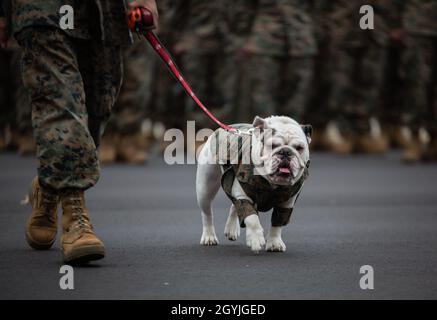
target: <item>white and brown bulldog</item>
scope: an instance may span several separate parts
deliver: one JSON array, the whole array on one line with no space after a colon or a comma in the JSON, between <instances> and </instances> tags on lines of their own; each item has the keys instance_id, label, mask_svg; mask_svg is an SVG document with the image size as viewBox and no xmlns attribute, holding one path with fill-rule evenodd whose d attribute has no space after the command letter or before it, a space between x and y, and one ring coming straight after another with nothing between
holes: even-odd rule
<instances>
[{"instance_id":1,"label":"white and brown bulldog","mask_svg":"<svg viewBox=\"0 0 437 320\"><path fill-rule=\"evenodd\" d=\"M246 242L253 252L259 252L265 244L267 251L285 252L286 247L281 237L282 227L288 224L296 200L302 189L304 182L308 175L309 161L309 144L311 140L312 129L310 125L301 125L291 118L283 116L272 116L265 119L256 116L252 125L248 124L234 125L239 131L249 133L237 135L220 129L210 136L199 155L196 182L197 200L202 213L203 231L200 243L208 246L217 245L218 241L213 222L212 202L221 186L232 202L224 232L227 239L235 241L240 233L240 227L246 227ZM266 241L264 237L264 232L257 213L272 210L271 228Z\"/></svg>"}]
</instances>

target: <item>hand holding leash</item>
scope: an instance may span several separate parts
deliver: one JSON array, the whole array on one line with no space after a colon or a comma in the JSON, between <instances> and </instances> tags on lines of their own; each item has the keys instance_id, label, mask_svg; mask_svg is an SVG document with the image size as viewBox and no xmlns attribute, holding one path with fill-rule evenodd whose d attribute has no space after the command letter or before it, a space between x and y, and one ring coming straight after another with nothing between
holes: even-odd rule
<instances>
[{"instance_id":1,"label":"hand holding leash","mask_svg":"<svg viewBox=\"0 0 437 320\"><path fill-rule=\"evenodd\" d=\"M129 27L131 31L143 34L148 31L155 29L154 21L152 13L148 10L142 7L137 7L132 10L132 11L128 16L128 27Z\"/></svg>"},{"instance_id":2,"label":"hand holding leash","mask_svg":"<svg viewBox=\"0 0 437 320\"><path fill-rule=\"evenodd\" d=\"M127 11L128 21L128 25L131 17L135 17L134 21L141 19L140 24L142 28L147 28L147 30L158 29L159 16L157 7L156 0L137 0L128 3ZM129 24L130 30L135 31L133 30Z\"/></svg>"}]
</instances>

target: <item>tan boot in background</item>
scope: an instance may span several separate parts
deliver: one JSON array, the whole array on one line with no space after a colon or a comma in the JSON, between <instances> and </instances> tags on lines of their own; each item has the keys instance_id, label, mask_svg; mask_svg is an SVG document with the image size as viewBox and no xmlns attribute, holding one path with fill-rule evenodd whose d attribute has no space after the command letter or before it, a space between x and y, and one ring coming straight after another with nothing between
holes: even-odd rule
<instances>
[{"instance_id":1,"label":"tan boot in background","mask_svg":"<svg viewBox=\"0 0 437 320\"><path fill-rule=\"evenodd\" d=\"M431 140L426 146L423 152L422 156L422 160L425 161L436 162L437 160L437 139L435 139L431 138Z\"/></svg>"},{"instance_id":2,"label":"tan boot in background","mask_svg":"<svg viewBox=\"0 0 437 320\"><path fill-rule=\"evenodd\" d=\"M144 164L148 159L148 154L141 145L143 136L140 132L136 134L126 135L120 135L117 139L116 149L117 153L117 160L131 164Z\"/></svg>"},{"instance_id":3,"label":"tan boot in background","mask_svg":"<svg viewBox=\"0 0 437 320\"><path fill-rule=\"evenodd\" d=\"M32 212L26 224L26 239L29 245L34 249L43 250L49 249L53 244L56 238L57 230L57 207L59 199L56 194L41 188L39 184L38 177L35 177L32 182L29 193L29 201L32 207Z\"/></svg>"},{"instance_id":4,"label":"tan boot in background","mask_svg":"<svg viewBox=\"0 0 437 320\"><path fill-rule=\"evenodd\" d=\"M322 143L328 151L331 151L338 154L343 155L347 155L352 153L353 149L353 144L354 140L352 135L348 134L341 133L337 125L333 123L329 123L327 127L325 133L322 137Z\"/></svg>"},{"instance_id":5,"label":"tan boot in background","mask_svg":"<svg viewBox=\"0 0 437 320\"><path fill-rule=\"evenodd\" d=\"M113 135L107 135L102 138L102 139L100 144L98 154L99 152L99 160L101 164L108 164L112 163L116 161L116 143L114 138Z\"/></svg>"},{"instance_id":6,"label":"tan boot in background","mask_svg":"<svg viewBox=\"0 0 437 320\"><path fill-rule=\"evenodd\" d=\"M36 154L36 144L32 135L30 134L18 134L16 137L16 142L18 154L21 156L32 156Z\"/></svg>"},{"instance_id":7,"label":"tan boot in background","mask_svg":"<svg viewBox=\"0 0 437 320\"><path fill-rule=\"evenodd\" d=\"M166 141L162 139L164 138L162 138L159 145L159 149L160 153L165 154L165 152L168 146L169 146L174 142L172 141Z\"/></svg>"},{"instance_id":8,"label":"tan boot in background","mask_svg":"<svg viewBox=\"0 0 437 320\"><path fill-rule=\"evenodd\" d=\"M355 145L355 152L359 153L368 154L381 154L387 152L389 148L389 140L388 136L384 134L380 123L378 119L374 118L371 118L368 120L369 124L369 129L366 131L361 131L357 132L356 136Z\"/></svg>"},{"instance_id":9,"label":"tan boot in background","mask_svg":"<svg viewBox=\"0 0 437 320\"><path fill-rule=\"evenodd\" d=\"M61 196L61 200L63 212L62 220L63 232L61 239L61 247L64 262L71 263L83 263L104 258L105 254L105 250L103 242L94 234L92 225L91 225L87 209L85 205L84 191L78 190L64 192Z\"/></svg>"},{"instance_id":10,"label":"tan boot in background","mask_svg":"<svg viewBox=\"0 0 437 320\"><path fill-rule=\"evenodd\" d=\"M365 134L357 136L355 143L355 150L357 153L370 154L380 154L384 153L388 150L389 146L389 142L387 137L381 134L377 136L370 134Z\"/></svg>"},{"instance_id":11,"label":"tan boot in background","mask_svg":"<svg viewBox=\"0 0 437 320\"><path fill-rule=\"evenodd\" d=\"M421 160L423 152L423 145L418 138L414 137L411 140L410 144L405 147L402 157L402 161L410 164L415 163Z\"/></svg>"},{"instance_id":12,"label":"tan boot in background","mask_svg":"<svg viewBox=\"0 0 437 320\"><path fill-rule=\"evenodd\" d=\"M411 129L407 126L393 126L388 129L387 133L393 146L396 147L404 149L408 147L411 143L413 138L413 135Z\"/></svg>"}]
</instances>

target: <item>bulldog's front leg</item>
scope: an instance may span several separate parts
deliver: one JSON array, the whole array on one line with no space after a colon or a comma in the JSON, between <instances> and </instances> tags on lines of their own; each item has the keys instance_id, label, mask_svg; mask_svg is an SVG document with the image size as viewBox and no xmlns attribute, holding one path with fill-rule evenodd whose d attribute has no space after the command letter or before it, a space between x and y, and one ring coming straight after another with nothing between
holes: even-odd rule
<instances>
[{"instance_id":1,"label":"bulldog's front leg","mask_svg":"<svg viewBox=\"0 0 437 320\"><path fill-rule=\"evenodd\" d=\"M255 253L259 253L259 252L265 244L264 231L260 223L258 215L253 214L245 218L244 222L246 226L246 243L251 249Z\"/></svg>"},{"instance_id":2,"label":"bulldog's front leg","mask_svg":"<svg viewBox=\"0 0 437 320\"><path fill-rule=\"evenodd\" d=\"M253 252L258 253L262 248L265 244L264 232L260 222L257 214L251 214L244 218L244 222L246 226L246 244L250 247ZM249 203L253 204L253 201L246 194L237 179L235 179L232 186L232 194L235 199L245 201Z\"/></svg>"},{"instance_id":3,"label":"bulldog's front leg","mask_svg":"<svg viewBox=\"0 0 437 320\"><path fill-rule=\"evenodd\" d=\"M286 250L286 246L282 239L282 227L274 227L272 226L270 230L269 234L267 238L266 251L275 252L285 252Z\"/></svg>"},{"instance_id":4,"label":"bulldog's front leg","mask_svg":"<svg viewBox=\"0 0 437 320\"><path fill-rule=\"evenodd\" d=\"M274 209L274 212L272 214L272 225L269 233L267 239L266 250L272 252L286 252L286 246L282 239L282 229L289 221L293 207L298 196L299 192L296 195L287 201L279 205L277 209Z\"/></svg>"}]
</instances>

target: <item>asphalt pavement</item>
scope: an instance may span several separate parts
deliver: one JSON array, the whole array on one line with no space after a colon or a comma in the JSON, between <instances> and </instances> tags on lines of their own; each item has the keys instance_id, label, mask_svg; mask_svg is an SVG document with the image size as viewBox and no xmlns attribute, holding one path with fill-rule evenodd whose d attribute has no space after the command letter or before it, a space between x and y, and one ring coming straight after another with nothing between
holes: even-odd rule
<instances>
[{"instance_id":1,"label":"asphalt pavement","mask_svg":"<svg viewBox=\"0 0 437 320\"><path fill-rule=\"evenodd\" d=\"M284 229L283 238L288 247L286 253L267 253L253 254L245 244L244 231L236 243L224 239L223 230L230 203L221 190L214 204L216 229L221 243L216 247L200 247L201 221L195 198L195 165L167 165L157 156L146 166L133 166L115 165L104 167L98 185L87 193L88 206L96 232L106 244L107 257L86 267L74 267L74 290L63 290L59 287L61 259L58 240L50 251L34 251L26 245L23 228L31 208L19 204L36 172L36 161L32 158L22 158L8 152L0 156L0 299L360 299L437 299L437 165L428 164L408 166L401 164L397 152L382 156L355 156L346 158L327 154L313 154L310 175L292 217L293 222ZM374 290L360 289L360 268L364 265L371 265L374 271ZM264 228L268 229L270 214L263 214L261 218Z\"/></svg>"}]
</instances>

